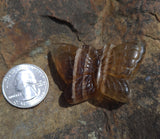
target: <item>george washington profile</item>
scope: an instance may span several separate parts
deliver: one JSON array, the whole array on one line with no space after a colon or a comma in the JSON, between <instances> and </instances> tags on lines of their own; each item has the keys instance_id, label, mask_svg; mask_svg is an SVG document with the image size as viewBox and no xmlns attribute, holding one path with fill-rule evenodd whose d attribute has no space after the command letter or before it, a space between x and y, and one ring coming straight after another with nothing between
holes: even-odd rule
<instances>
[{"instance_id":1,"label":"george washington profile","mask_svg":"<svg viewBox=\"0 0 160 139\"><path fill-rule=\"evenodd\" d=\"M40 91L37 87L36 89L36 86L37 82L35 77L33 73L29 70L24 70L26 69L22 70L21 70L16 74L15 79L15 88L16 92L17 92L21 93L22 97L22 100L26 100L24 101L30 100L34 98L38 95L39 95Z\"/></svg>"}]
</instances>

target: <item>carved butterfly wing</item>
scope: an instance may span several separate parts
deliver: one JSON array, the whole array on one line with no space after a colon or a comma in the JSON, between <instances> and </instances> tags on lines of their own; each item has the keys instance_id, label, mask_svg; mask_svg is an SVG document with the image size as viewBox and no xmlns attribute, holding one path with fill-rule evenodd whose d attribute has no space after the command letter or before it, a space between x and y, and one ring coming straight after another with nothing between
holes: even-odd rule
<instances>
[{"instance_id":1,"label":"carved butterfly wing","mask_svg":"<svg viewBox=\"0 0 160 139\"><path fill-rule=\"evenodd\" d=\"M68 102L72 104L75 104L80 103L94 96L96 91L96 76L98 63L98 54L97 50L91 47L87 46L83 46L77 50L74 62L73 74L73 78L72 85L70 85L70 89L69 90L73 93L69 95L68 96L69 92L67 92L64 94L67 99ZM66 91L68 91L67 89Z\"/></svg>"},{"instance_id":2,"label":"carved butterfly wing","mask_svg":"<svg viewBox=\"0 0 160 139\"><path fill-rule=\"evenodd\" d=\"M56 67L58 73L62 79L66 84L70 84L72 82L73 74L72 76L73 72L74 61L76 53L76 52L78 48L75 46L66 44L63 44L55 46L52 52L53 58L54 63Z\"/></svg>"},{"instance_id":3,"label":"carved butterfly wing","mask_svg":"<svg viewBox=\"0 0 160 139\"><path fill-rule=\"evenodd\" d=\"M143 44L141 43L138 44L134 43L127 43L117 46L113 46L112 44L109 48L103 48L108 50L105 52L103 59L101 61L103 66L104 65L106 66L102 67L101 73L103 76L103 78L99 81L100 87L100 92L105 96L103 97L108 97L112 99L120 102L125 103L128 101L128 97L127 96L129 92L128 80L135 72L145 52L145 49Z\"/></svg>"},{"instance_id":4,"label":"carved butterfly wing","mask_svg":"<svg viewBox=\"0 0 160 139\"><path fill-rule=\"evenodd\" d=\"M118 102L124 103L128 102L128 97L127 97L130 90L129 91L128 81L126 81L126 80L122 78L118 78L108 75L101 83L100 87L100 91L104 98L108 99L109 98Z\"/></svg>"},{"instance_id":5,"label":"carved butterfly wing","mask_svg":"<svg viewBox=\"0 0 160 139\"><path fill-rule=\"evenodd\" d=\"M110 54L109 59L108 65L107 74L113 76L117 78L122 78L127 79L134 74L145 52L145 48L143 43L141 42L137 43L125 43L115 47L112 49Z\"/></svg>"}]
</instances>

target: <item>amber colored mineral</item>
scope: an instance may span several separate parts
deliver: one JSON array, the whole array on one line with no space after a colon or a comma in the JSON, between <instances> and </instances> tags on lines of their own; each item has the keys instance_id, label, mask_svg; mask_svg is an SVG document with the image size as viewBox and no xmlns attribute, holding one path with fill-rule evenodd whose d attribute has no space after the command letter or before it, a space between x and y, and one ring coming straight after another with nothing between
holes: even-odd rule
<instances>
[{"instance_id":1,"label":"amber colored mineral","mask_svg":"<svg viewBox=\"0 0 160 139\"><path fill-rule=\"evenodd\" d=\"M54 49L53 60L59 75L63 79L67 86L64 90L64 95L67 102L71 104L75 104L80 103L89 99L95 98L98 101L102 101L110 99L120 103L124 103L128 102L128 98L129 88L128 81L132 76L136 70L145 52L145 48L142 42L135 43L134 41L130 43L126 43L115 46L116 45L106 45L101 49L96 49L92 47L87 45L83 45L83 46L79 48L75 46L71 45L64 44Z\"/></svg>"}]
</instances>

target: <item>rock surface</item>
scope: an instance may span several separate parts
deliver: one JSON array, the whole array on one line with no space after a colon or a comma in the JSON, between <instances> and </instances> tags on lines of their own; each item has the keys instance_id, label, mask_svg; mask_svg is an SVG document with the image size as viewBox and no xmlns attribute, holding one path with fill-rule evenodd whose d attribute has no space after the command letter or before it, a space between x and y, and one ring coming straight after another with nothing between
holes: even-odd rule
<instances>
[{"instance_id":1,"label":"rock surface","mask_svg":"<svg viewBox=\"0 0 160 139\"><path fill-rule=\"evenodd\" d=\"M48 0L43 1L25 0L20 0L8 1L2 0L0 4L0 77L1 82L6 72L15 65L23 63L29 63L34 64L42 68L48 76L50 84L50 88L47 97L36 107L29 109L18 109L8 104L0 92L0 138L44 138L48 139L53 138L88 138L129 139L135 139L143 138L147 139L154 138L152 139L160 138L160 50L160 1L156 1L136 0L132 1L128 0L76 0L72 1L66 0L56 0L52 1ZM55 46L61 43L68 43L79 46L85 43L97 48L109 43L118 44L129 41L136 41L140 39L146 42L146 54L136 76L130 83L131 90L129 103L124 105L117 109L111 111L103 108L98 108L87 102L67 108L60 106L59 99L62 93L55 83L51 75L47 58L48 53Z\"/></svg>"}]
</instances>

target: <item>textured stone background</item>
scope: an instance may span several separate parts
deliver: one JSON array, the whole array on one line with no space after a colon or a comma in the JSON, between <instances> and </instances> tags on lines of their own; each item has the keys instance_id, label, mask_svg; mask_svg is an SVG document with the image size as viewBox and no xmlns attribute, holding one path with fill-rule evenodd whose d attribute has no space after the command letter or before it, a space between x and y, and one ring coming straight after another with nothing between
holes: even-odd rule
<instances>
[{"instance_id":1,"label":"textured stone background","mask_svg":"<svg viewBox=\"0 0 160 139\"><path fill-rule=\"evenodd\" d=\"M102 138L115 139L156 139L160 138L160 54L160 1L156 0L94 0L47 0L43 1L37 0L12 0L14 1L0 0L0 82L8 70L15 65L23 63L29 63L34 64L42 68L48 76L50 84L50 88L47 96L44 101L34 108L28 109L20 109L13 107L7 103L1 92L0 95L0 138L8 139L27 138L43 138L48 139L53 138L57 139L66 138L85 139L89 138L94 139ZM61 92L53 80L48 64L47 55L52 48L60 43L69 43L79 46L84 43L96 47L100 47L107 43L119 44L128 41L135 41L140 38L146 42L146 54L136 76L130 83L131 89L130 102L117 109L110 111L106 109L96 107L87 102L67 108L60 106L59 100ZM52 20L45 16L53 16Z\"/></svg>"}]
</instances>

